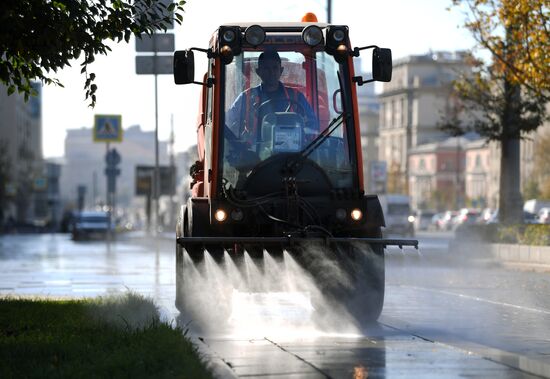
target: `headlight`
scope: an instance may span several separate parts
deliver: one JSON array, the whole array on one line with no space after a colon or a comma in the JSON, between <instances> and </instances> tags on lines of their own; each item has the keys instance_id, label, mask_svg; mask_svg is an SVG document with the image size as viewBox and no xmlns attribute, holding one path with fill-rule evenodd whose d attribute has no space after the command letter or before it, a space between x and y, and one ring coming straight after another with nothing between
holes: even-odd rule
<instances>
[{"instance_id":1,"label":"headlight","mask_svg":"<svg viewBox=\"0 0 550 379\"><path fill-rule=\"evenodd\" d=\"M215 219L219 222L221 222L225 221L227 217L227 213L223 210L221 209L217 209L214 215Z\"/></svg>"},{"instance_id":2,"label":"headlight","mask_svg":"<svg viewBox=\"0 0 550 379\"><path fill-rule=\"evenodd\" d=\"M350 217L351 215L352 220L357 221L361 220L363 215L362 216L362 211L359 209L353 209L351 212Z\"/></svg>"},{"instance_id":3,"label":"headlight","mask_svg":"<svg viewBox=\"0 0 550 379\"><path fill-rule=\"evenodd\" d=\"M341 64L345 62L347 58L348 54L346 42L347 42L348 28L345 26L332 25L327 28L326 35L326 46L325 46L327 53L334 56L336 61Z\"/></svg>"},{"instance_id":4,"label":"headlight","mask_svg":"<svg viewBox=\"0 0 550 379\"><path fill-rule=\"evenodd\" d=\"M236 36L236 35L235 31L231 29L228 29L224 31L222 35L223 41L227 43L231 43L235 40Z\"/></svg>"},{"instance_id":5,"label":"headlight","mask_svg":"<svg viewBox=\"0 0 550 379\"><path fill-rule=\"evenodd\" d=\"M236 26L221 26L219 29L219 47L222 62L225 64L230 64L233 58L241 53L241 46L242 40L240 27Z\"/></svg>"},{"instance_id":6,"label":"headlight","mask_svg":"<svg viewBox=\"0 0 550 379\"><path fill-rule=\"evenodd\" d=\"M255 47L263 43L265 39L266 35L266 34L264 30L261 26L257 25L252 25L247 28L245 32L245 41L249 44Z\"/></svg>"},{"instance_id":7,"label":"headlight","mask_svg":"<svg viewBox=\"0 0 550 379\"><path fill-rule=\"evenodd\" d=\"M302 37L304 42L308 45L313 47L319 44L323 41L323 33L320 27L319 27L315 25L310 25L305 28L302 32Z\"/></svg>"},{"instance_id":8,"label":"headlight","mask_svg":"<svg viewBox=\"0 0 550 379\"><path fill-rule=\"evenodd\" d=\"M413 222L415 221L415 216L410 215L409 217L408 215L408 222L412 223Z\"/></svg>"},{"instance_id":9,"label":"headlight","mask_svg":"<svg viewBox=\"0 0 550 379\"><path fill-rule=\"evenodd\" d=\"M335 30L332 36L335 42L340 43L344 41L345 37L345 33L343 30L339 29L337 30Z\"/></svg>"}]
</instances>

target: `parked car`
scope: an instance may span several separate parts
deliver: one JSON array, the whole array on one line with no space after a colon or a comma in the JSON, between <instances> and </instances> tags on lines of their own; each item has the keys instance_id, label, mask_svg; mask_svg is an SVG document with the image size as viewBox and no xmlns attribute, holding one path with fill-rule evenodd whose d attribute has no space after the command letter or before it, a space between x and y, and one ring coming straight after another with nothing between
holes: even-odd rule
<instances>
[{"instance_id":1,"label":"parked car","mask_svg":"<svg viewBox=\"0 0 550 379\"><path fill-rule=\"evenodd\" d=\"M432 220L436 213L435 211L427 210L417 210L415 214L414 223L414 227L416 231L421 230L426 230L430 229L432 222Z\"/></svg>"},{"instance_id":2,"label":"parked car","mask_svg":"<svg viewBox=\"0 0 550 379\"><path fill-rule=\"evenodd\" d=\"M107 212L99 211L84 211L76 214L74 218L71 230L73 240L80 240L96 238L107 238L109 231L115 230L114 229Z\"/></svg>"},{"instance_id":3,"label":"parked car","mask_svg":"<svg viewBox=\"0 0 550 379\"><path fill-rule=\"evenodd\" d=\"M537 215L539 211L543 208L550 208L550 201L546 200L535 199L526 200L523 206L523 211L535 215Z\"/></svg>"},{"instance_id":4,"label":"parked car","mask_svg":"<svg viewBox=\"0 0 550 379\"><path fill-rule=\"evenodd\" d=\"M443 216L439 221L439 229L442 230L451 230L453 226L453 219L458 215L458 211L448 211L444 212Z\"/></svg>"},{"instance_id":5,"label":"parked car","mask_svg":"<svg viewBox=\"0 0 550 379\"><path fill-rule=\"evenodd\" d=\"M432 220L430 224L430 228L434 230L440 230L441 228L440 223L441 225L441 221L445 215L445 212L440 212L433 215Z\"/></svg>"},{"instance_id":6,"label":"parked car","mask_svg":"<svg viewBox=\"0 0 550 379\"><path fill-rule=\"evenodd\" d=\"M538 213L536 218L539 223L544 224L550 224L550 207L545 207L541 209L540 209Z\"/></svg>"},{"instance_id":7,"label":"parked car","mask_svg":"<svg viewBox=\"0 0 550 379\"><path fill-rule=\"evenodd\" d=\"M460 225L467 225L476 224L481 214L479 210L476 209L462 208L453 220L453 229Z\"/></svg>"},{"instance_id":8,"label":"parked car","mask_svg":"<svg viewBox=\"0 0 550 379\"><path fill-rule=\"evenodd\" d=\"M539 223L539 220L537 219L537 215L533 214L529 212L523 211L523 223L526 224L535 224ZM499 217L499 212L497 208L492 216L487 222L489 224L499 223L500 222Z\"/></svg>"},{"instance_id":9,"label":"parked car","mask_svg":"<svg viewBox=\"0 0 550 379\"><path fill-rule=\"evenodd\" d=\"M491 208L485 208L483 210L478 218L478 223L483 224L487 223L493 216L493 215L495 212L495 210Z\"/></svg>"}]
</instances>

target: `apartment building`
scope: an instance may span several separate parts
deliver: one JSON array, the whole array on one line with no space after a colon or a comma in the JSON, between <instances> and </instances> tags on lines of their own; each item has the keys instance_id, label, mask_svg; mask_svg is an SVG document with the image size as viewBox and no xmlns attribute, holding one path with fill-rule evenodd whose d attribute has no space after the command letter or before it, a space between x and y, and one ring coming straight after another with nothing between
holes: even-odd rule
<instances>
[{"instance_id":1,"label":"apartment building","mask_svg":"<svg viewBox=\"0 0 550 379\"><path fill-rule=\"evenodd\" d=\"M76 208L79 186L85 186L85 208L92 208L98 204L104 204L106 200L106 177L104 173L106 167L105 156L107 151L105 143L94 143L93 138L93 128L82 127L77 129L69 129L66 134L64 165L61 177L61 199L67 208ZM111 143L109 148L115 148L121 157L120 169L121 173L117 178L117 196L116 201L118 206L127 207L134 202L135 192L135 170L137 165L148 165L153 166L155 161L155 144L154 131L143 131L139 125L134 125L124 130L122 143ZM159 165L169 165L168 142L159 140Z\"/></svg>"},{"instance_id":2,"label":"apartment building","mask_svg":"<svg viewBox=\"0 0 550 379\"><path fill-rule=\"evenodd\" d=\"M468 71L469 67L466 62L467 52L432 52L422 55L412 55L395 61L393 65L393 74L392 81L388 83L383 83L381 92L379 96L380 105L379 120L379 145L378 154L379 160L387 162L388 171L388 186L390 191L404 193L408 192L409 161L408 156L410 149L422 145L444 140L450 136L439 129L442 119L452 110L451 85L452 81L460 74Z\"/></svg>"},{"instance_id":3,"label":"apartment building","mask_svg":"<svg viewBox=\"0 0 550 379\"><path fill-rule=\"evenodd\" d=\"M6 162L6 179L4 183L0 183L3 187L1 192L0 206L2 210L0 216L4 221L8 220L23 224L32 224L38 219L45 217L46 210L45 203L46 196L41 196L46 189L45 184L42 148L42 118L41 114L42 98L41 84L37 83L31 84L38 95L31 97L26 103L23 95L16 92L8 96L6 86L0 84L0 159Z\"/></svg>"}]
</instances>

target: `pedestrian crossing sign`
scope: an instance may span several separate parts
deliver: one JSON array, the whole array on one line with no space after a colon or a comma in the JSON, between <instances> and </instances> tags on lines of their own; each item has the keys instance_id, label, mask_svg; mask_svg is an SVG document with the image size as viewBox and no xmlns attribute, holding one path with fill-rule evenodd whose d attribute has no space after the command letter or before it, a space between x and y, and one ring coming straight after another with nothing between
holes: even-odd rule
<instances>
[{"instance_id":1,"label":"pedestrian crossing sign","mask_svg":"<svg viewBox=\"0 0 550 379\"><path fill-rule=\"evenodd\" d=\"M121 115L95 115L94 122L93 134L93 138L94 142L122 142L122 135L123 133L121 119Z\"/></svg>"}]
</instances>

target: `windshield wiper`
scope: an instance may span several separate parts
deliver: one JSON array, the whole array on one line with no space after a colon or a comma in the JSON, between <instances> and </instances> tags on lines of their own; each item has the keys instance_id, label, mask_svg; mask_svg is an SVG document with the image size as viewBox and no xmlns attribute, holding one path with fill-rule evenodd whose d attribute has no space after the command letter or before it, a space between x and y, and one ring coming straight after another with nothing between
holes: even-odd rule
<instances>
[{"instance_id":1,"label":"windshield wiper","mask_svg":"<svg viewBox=\"0 0 550 379\"><path fill-rule=\"evenodd\" d=\"M345 111L331 121L326 129L325 129L312 141L302 150L299 152L298 156L293 157L286 162L285 166L286 171L290 173L295 174L299 171L299 167L303 161L329 137L343 122L344 116L346 115Z\"/></svg>"}]
</instances>

